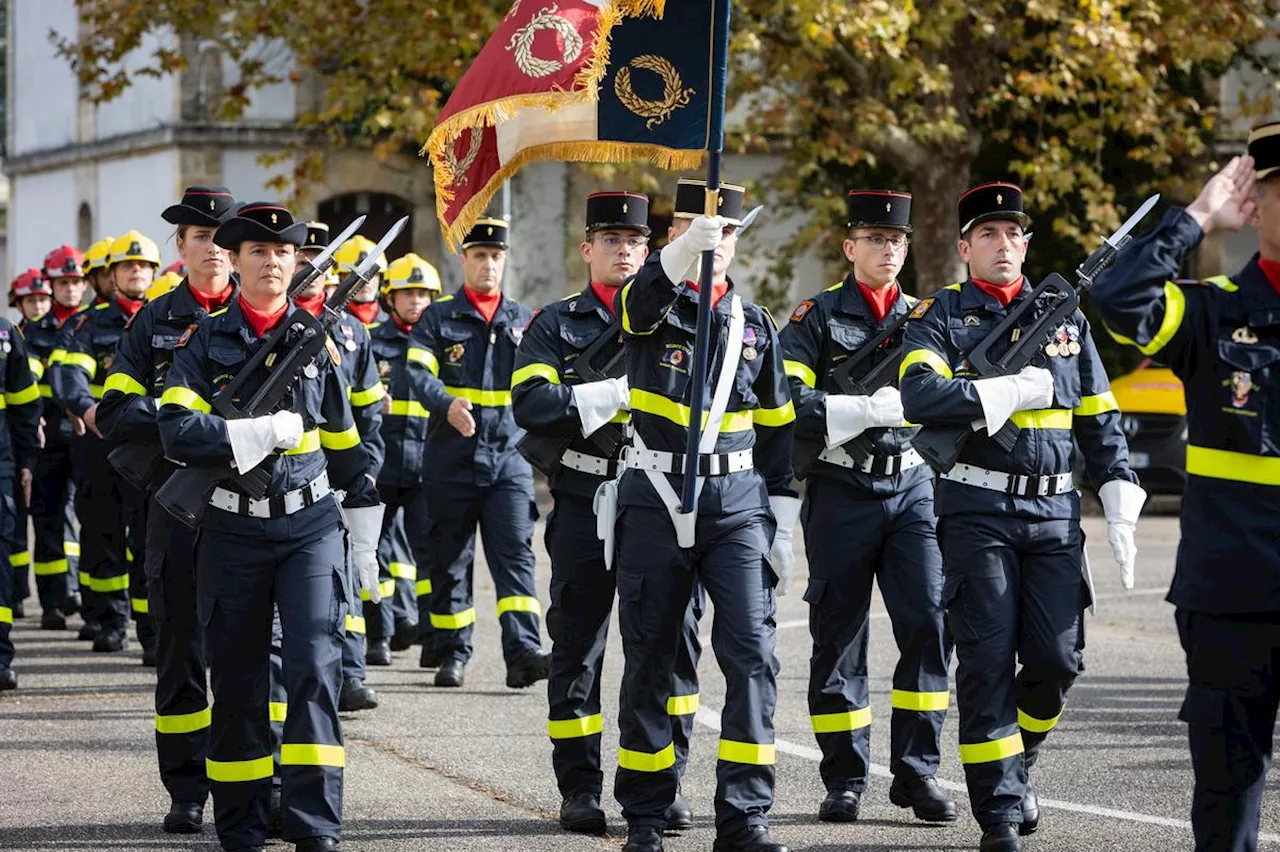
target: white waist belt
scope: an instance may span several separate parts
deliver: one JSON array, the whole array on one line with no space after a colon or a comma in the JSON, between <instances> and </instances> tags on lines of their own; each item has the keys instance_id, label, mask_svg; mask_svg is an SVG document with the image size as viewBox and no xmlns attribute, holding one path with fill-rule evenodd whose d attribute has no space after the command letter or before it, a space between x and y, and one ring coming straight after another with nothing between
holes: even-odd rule
<instances>
[{"instance_id":1,"label":"white waist belt","mask_svg":"<svg viewBox=\"0 0 1280 852\"><path fill-rule=\"evenodd\" d=\"M332 492L326 470L315 479L301 488L260 500L251 499L246 495L220 487L215 488L209 502L210 506L230 513L263 519L277 518L293 514L314 504Z\"/></svg>"},{"instance_id":2,"label":"white waist belt","mask_svg":"<svg viewBox=\"0 0 1280 852\"><path fill-rule=\"evenodd\" d=\"M1072 474L1068 472L1050 475L1020 475L990 470L962 463L958 463L950 470L940 475L942 479L1018 496L1030 497L1054 496L1068 492L1074 488Z\"/></svg>"},{"instance_id":3,"label":"white waist belt","mask_svg":"<svg viewBox=\"0 0 1280 852\"><path fill-rule=\"evenodd\" d=\"M562 466L579 472L610 479L617 475L619 462L617 460L583 453L569 449L563 453L560 462Z\"/></svg>"},{"instance_id":4,"label":"white waist belt","mask_svg":"<svg viewBox=\"0 0 1280 852\"><path fill-rule=\"evenodd\" d=\"M877 476L893 476L924 464L924 460L914 449L909 448L900 455L871 455L861 463L855 462L842 445L831 449L824 449L818 456L819 460L850 469Z\"/></svg>"},{"instance_id":5,"label":"white waist belt","mask_svg":"<svg viewBox=\"0 0 1280 852\"><path fill-rule=\"evenodd\" d=\"M646 470L670 474L683 474L686 457L682 454L631 447L625 451L625 466L630 469ZM721 476L748 470L753 467L753 450L747 449L734 452L698 455L698 476Z\"/></svg>"}]
</instances>

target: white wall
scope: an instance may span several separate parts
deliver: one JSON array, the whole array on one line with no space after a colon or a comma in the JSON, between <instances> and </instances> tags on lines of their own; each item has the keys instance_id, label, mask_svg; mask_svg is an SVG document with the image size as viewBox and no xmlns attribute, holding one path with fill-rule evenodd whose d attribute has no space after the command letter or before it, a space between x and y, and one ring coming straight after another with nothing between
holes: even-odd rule
<instances>
[{"instance_id":1,"label":"white wall","mask_svg":"<svg viewBox=\"0 0 1280 852\"><path fill-rule=\"evenodd\" d=\"M7 109L11 145L9 155L16 156L37 150L62 147L74 143L76 135L78 85L67 60L57 57L47 35L51 29L72 39L78 30L74 0L25 0L8 4L12 19L12 41L8 47L9 90L12 95Z\"/></svg>"},{"instance_id":2,"label":"white wall","mask_svg":"<svg viewBox=\"0 0 1280 852\"><path fill-rule=\"evenodd\" d=\"M164 222L160 215L165 208L179 199L183 188L180 181L177 151L165 150L139 156L105 161L96 165L98 205L94 215L96 239L106 236L117 236L131 229L139 230L159 245L164 266L178 258L172 239L174 226Z\"/></svg>"},{"instance_id":3,"label":"white wall","mask_svg":"<svg viewBox=\"0 0 1280 852\"><path fill-rule=\"evenodd\" d=\"M178 116L178 78L174 75L166 75L160 78L134 75L129 87L117 98L98 107L96 111L96 138L102 139L128 133L150 130L176 121ZM162 35L149 34L143 38L140 45L123 63L126 69L147 65L160 43L172 43L173 36L167 32Z\"/></svg>"},{"instance_id":4,"label":"white wall","mask_svg":"<svg viewBox=\"0 0 1280 852\"><path fill-rule=\"evenodd\" d=\"M251 102L245 111L244 121L292 121L295 117L295 100L294 85L288 82L255 89L249 92ZM287 75L293 68L293 56L282 43L261 43L254 48L254 55L265 62L268 71ZM239 82L240 77L237 66L228 58L224 57L222 64L223 88L229 88Z\"/></svg>"},{"instance_id":5,"label":"white wall","mask_svg":"<svg viewBox=\"0 0 1280 852\"><path fill-rule=\"evenodd\" d=\"M276 175L290 175L292 168L290 161L285 161L269 169L265 168L257 162L258 151L231 150L222 152L222 183L228 187L238 201L247 202L260 200L283 201L283 193L277 190L264 188L265 183Z\"/></svg>"},{"instance_id":6,"label":"white wall","mask_svg":"<svg viewBox=\"0 0 1280 852\"><path fill-rule=\"evenodd\" d=\"M40 265L45 255L55 247L64 243L74 244L77 239L77 215L81 200L77 196L73 169L68 169L15 177L11 183L11 199L8 214L9 235L7 264L3 279L5 285L20 271Z\"/></svg>"}]
</instances>

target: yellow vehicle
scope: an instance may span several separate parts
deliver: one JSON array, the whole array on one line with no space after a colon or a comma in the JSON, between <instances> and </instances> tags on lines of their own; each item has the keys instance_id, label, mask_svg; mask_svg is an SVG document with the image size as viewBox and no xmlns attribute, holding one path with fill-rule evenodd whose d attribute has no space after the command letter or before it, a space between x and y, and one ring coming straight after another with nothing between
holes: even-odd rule
<instances>
[{"instance_id":1,"label":"yellow vehicle","mask_svg":"<svg viewBox=\"0 0 1280 852\"><path fill-rule=\"evenodd\" d=\"M1132 372L1112 380L1111 387L1121 413L1121 426L1129 444L1131 468L1136 472L1143 487L1151 494L1182 495L1186 482L1185 462L1187 441L1186 405L1183 384L1170 370L1148 359Z\"/></svg>"}]
</instances>

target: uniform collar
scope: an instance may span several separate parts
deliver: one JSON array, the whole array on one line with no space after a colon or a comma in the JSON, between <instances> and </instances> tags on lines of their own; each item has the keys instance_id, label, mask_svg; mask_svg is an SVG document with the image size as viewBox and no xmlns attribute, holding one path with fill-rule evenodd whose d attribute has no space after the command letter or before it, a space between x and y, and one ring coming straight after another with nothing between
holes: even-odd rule
<instances>
[{"instance_id":1,"label":"uniform collar","mask_svg":"<svg viewBox=\"0 0 1280 852\"><path fill-rule=\"evenodd\" d=\"M447 302L453 317L466 317L487 325L490 324L478 310L471 303L463 291L465 284L454 291L453 298ZM501 300L492 320L492 325L505 324L511 324L506 321L515 310L516 303L503 292Z\"/></svg>"},{"instance_id":2,"label":"uniform collar","mask_svg":"<svg viewBox=\"0 0 1280 852\"><path fill-rule=\"evenodd\" d=\"M1010 302L1008 307L1001 305L997 299L982 290L969 279L962 283L960 293L960 307L962 311L982 309L990 313L1003 316L1012 308L1028 297L1034 288L1024 275L1024 283L1022 288L1016 296Z\"/></svg>"},{"instance_id":3,"label":"uniform collar","mask_svg":"<svg viewBox=\"0 0 1280 852\"><path fill-rule=\"evenodd\" d=\"M1250 325L1261 327L1276 325L1280 325L1280 297L1258 264L1261 255L1255 253L1248 263L1232 280L1239 288L1237 303L1242 306Z\"/></svg>"},{"instance_id":4,"label":"uniform collar","mask_svg":"<svg viewBox=\"0 0 1280 852\"><path fill-rule=\"evenodd\" d=\"M876 325L874 313L864 297L852 272L849 272L839 288L836 309L842 313L863 318ZM907 299L900 283L897 283L898 293L883 322L890 322L905 313L908 307Z\"/></svg>"},{"instance_id":5,"label":"uniform collar","mask_svg":"<svg viewBox=\"0 0 1280 852\"><path fill-rule=\"evenodd\" d=\"M159 297L165 300L164 308L168 320L181 320L193 317L199 312L204 310L202 306L191 293L191 287L189 280L185 279L173 290ZM224 307L237 301L239 287L234 281L230 285L231 289Z\"/></svg>"},{"instance_id":6,"label":"uniform collar","mask_svg":"<svg viewBox=\"0 0 1280 852\"><path fill-rule=\"evenodd\" d=\"M576 297L569 302L569 312L579 314L588 314L593 313L597 314L607 321L612 321L613 317L608 308L596 294L593 288L589 286Z\"/></svg>"}]
</instances>

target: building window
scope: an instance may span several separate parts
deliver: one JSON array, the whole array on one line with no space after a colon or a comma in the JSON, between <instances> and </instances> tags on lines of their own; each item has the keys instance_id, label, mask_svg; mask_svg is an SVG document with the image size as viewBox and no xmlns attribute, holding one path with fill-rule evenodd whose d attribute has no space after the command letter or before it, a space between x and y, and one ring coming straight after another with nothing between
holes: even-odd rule
<instances>
[{"instance_id":1,"label":"building window","mask_svg":"<svg viewBox=\"0 0 1280 852\"><path fill-rule=\"evenodd\" d=\"M336 234L357 216L362 214L367 217L359 232L364 236L377 242L400 217L410 216L410 222L386 251L388 262L412 251L412 207L407 200L391 194L360 192L334 196L320 202L318 206L319 219L329 225L332 233Z\"/></svg>"},{"instance_id":2,"label":"building window","mask_svg":"<svg viewBox=\"0 0 1280 852\"><path fill-rule=\"evenodd\" d=\"M94 240L93 217L92 211L87 203L82 203L79 208L77 219L77 246L82 250L87 249Z\"/></svg>"}]
</instances>

